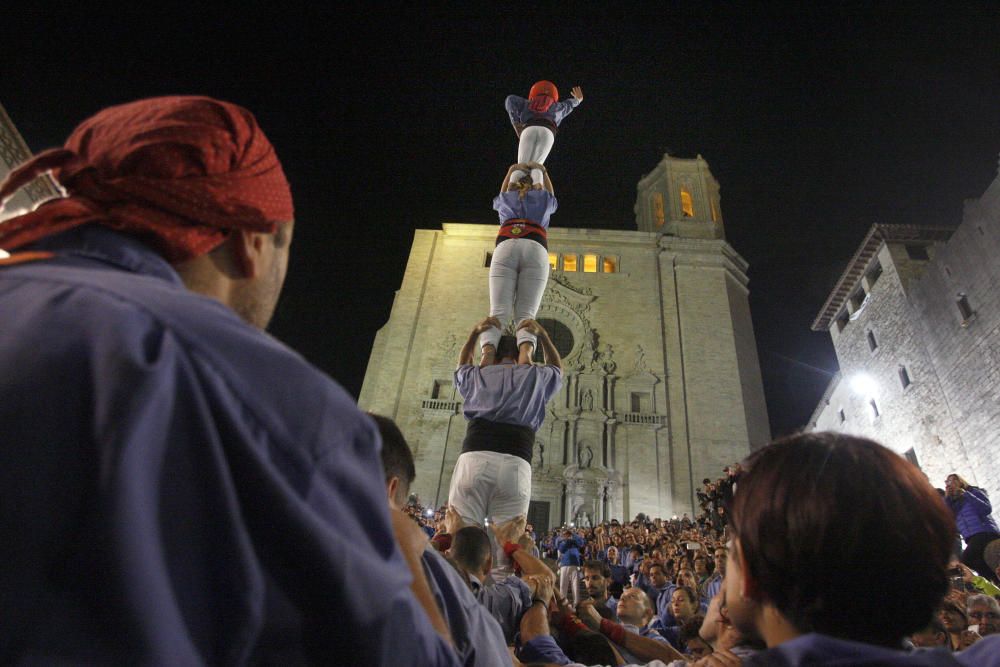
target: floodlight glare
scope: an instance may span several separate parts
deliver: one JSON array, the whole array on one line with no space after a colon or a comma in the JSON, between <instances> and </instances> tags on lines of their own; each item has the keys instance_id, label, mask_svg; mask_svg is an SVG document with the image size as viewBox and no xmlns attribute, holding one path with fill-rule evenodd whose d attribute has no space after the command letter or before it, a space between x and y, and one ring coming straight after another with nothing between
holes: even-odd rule
<instances>
[{"instance_id":1,"label":"floodlight glare","mask_svg":"<svg viewBox=\"0 0 1000 667\"><path fill-rule=\"evenodd\" d=\"M856 393L865 397L873 397L878 391L878 384L873 377L865 373L861 373L852 377L850 381L850 388Z\"/></svg>"}]
</instances>

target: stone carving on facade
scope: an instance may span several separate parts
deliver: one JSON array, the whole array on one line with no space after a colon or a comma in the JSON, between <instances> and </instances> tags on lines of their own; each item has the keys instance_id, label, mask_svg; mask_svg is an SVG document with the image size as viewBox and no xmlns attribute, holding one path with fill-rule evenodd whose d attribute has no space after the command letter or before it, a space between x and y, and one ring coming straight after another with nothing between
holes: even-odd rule
<instances>
[{"instance_id":1,"label":"stone carving on facade","mask_svg":"<svg viewBox=\"0 0 1000 667\"><path fill-rule=\"evenodd\" d=\"M594 364L599 367L605 372L609 374L613 374L617 368L617 364L613 359L614 351L612 345L608 343L603 343L596 349L594 360Z\"/></svg>"},{"instance_id":2,"label":"stone carving on facade","mask_svg":"<svg viewBox=\"0 0 1000 667\"><path fill-rule=\"evenodd\" d=\"M637 343L635 353L634 372L637 374L649 371L650 370L645 361L645 353L641 345Z\"/></svg>"},{"instance_id":3,"label":"stone carving on facade","mask_svg":"<svg viewBox=\"0 0 1000 667\"><path fill-rule=\"evenodd\" d=\"M587 363L589 348L587 342L593 330L587 316L591 304L596 298L591 289L574 286L570 281L560 274L552 274L546 288L536 319L549 318L555 319L564 324L573 334L574 346L572 351L563 358L565 371L582 370L579 365Z\"/></svg>"},{"instance_id":4,"label":"stone carving on facade","mask_svg":"<svg viewBox=\"0 0 1000 667\"><path fill-rule=\"evenodd\" d=\"M594 398L593 393L591 389L587 389L584 393L581 398L581 406L583 410L589 411L593 411L594 407Z\"/></svg>"}]
</instances>

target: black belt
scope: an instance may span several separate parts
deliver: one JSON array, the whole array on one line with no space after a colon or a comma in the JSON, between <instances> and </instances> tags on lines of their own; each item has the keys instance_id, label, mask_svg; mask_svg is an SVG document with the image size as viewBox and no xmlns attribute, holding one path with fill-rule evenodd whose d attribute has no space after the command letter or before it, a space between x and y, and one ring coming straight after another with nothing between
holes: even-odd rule
<instances>
[{"instance_id":1,"label":"black belt","mask_svg":"<svg viewBox=\"0 0 1000 667\"><path fill-rule=\"evenodd\" d=\"M469 420L466 436L463 442L462 453L477 451L489 451L517 456L521 458L530 464L532 458L535 432L531 427L497 422L480 418Z\"/></svg>"}]
</instances>

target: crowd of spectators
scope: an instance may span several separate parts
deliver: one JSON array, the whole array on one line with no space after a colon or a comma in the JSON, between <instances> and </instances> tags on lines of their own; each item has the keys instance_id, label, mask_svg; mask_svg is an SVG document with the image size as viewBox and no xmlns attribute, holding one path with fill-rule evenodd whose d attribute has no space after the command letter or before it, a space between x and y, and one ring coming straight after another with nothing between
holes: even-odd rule
<instances>
[{"instance_id":1,"label":"crowd of spectators","mask_svg":"<svg viewBox=\"0 0 1000 667\"><path fill-rule=\"evenodd\" d=\"M744 469L733 463L717 480L705 479L697 493L699 513L665 518L640 515L625 523L615 519L582 528L569 523L538 534L524 520L493 528L506 541L545 565L547 583L539 583L539 570L526 577L529 589L506 596L521 600L503 607L497 617L514 660L591 664L698 664L737 664L767 650L763 636L736 627L728 617L723 588L733 531L728 524L735 488ZM987 636L1000 633L1000 589L991 582L1000 569L1000 539L998 535L979 554L989 569L980 575L958 559L960 549L952 553L948 564L949 588L925 625L892 644L918 658L925 649L938 647L958 654ZM452 534L477 532L485 555L489 538L485 529L455 525L458 520L446 507L423 508L412 495L406 510L431 538L432 545L448 558L453 558ZM480 584L473 591L520 588L519 574L491 561L492 570L480 572ZM551 587L552 598L542 613L532 608ZM972 487L977 509L984 492ZM494 600L488 605L496 612L500 608Z\"/></svg>"}]
</instances>

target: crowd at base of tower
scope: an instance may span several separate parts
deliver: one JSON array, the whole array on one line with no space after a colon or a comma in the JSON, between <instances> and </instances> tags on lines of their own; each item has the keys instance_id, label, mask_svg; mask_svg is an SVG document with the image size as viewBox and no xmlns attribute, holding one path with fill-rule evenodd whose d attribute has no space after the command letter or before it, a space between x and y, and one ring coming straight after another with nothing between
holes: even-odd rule
<instances>
[{"instance_id":1,"label":"crowd at base of tower","mask_svg":"<svg viewBox=\"0 0 1000 667\"><path fill-rule=\"evenodd\" d=\"M701 511L694 517L653 518L639 514L631 523L614 520L582 529L569 524L538 535L529 523L519 538L521 546L548 566L555 580L550 615L550 638L536 639L520 649L522 658L560 662L560 651L574 662L587 664L589 647L576 657L573 631L563 634L566 625L559 615L574 615L595 633L601 633L628 663L642 663L643 652L633 655L625 648L631 637L617 634L611 623L618 623L624 631L667 645L684 655L675 664L695 664L716 652L719 658L732 655L761 664L772 664L765 641L758 635L739 631L728 618L724 582L732 535L727 515L742 468L734 463L716 480L705 479L697 495ZM985 546L976 556L968 553L973 540L955 544L948 566L948 588L927 620L926 625L900 639L897 656L883 651L875 652L876 661L858 664L934 664L941 652L960 653L985 637L1000 634L1000 535L991 519L991 507L974 504L982 490L966 485L967 500L951 490L953 475L935 492L946 499L961 526L965 522ZM435 549L448 557L456 527L447 517L447 505L435 510L411 501L405 511L427 532ZM845 577L863 568L878 568L877 545L872 544L872 562L840 563ZM489 573L497 586L509 585L510 570L499 566ZM983 558L983 566L975 571L961 561L967 558ZM842 649L864 661L864 648L846 646ZM818 661L824 650L821 642L807 654ZM913 657L916 662L908 663L903 656ZM928 663L918 661L925 653ZM974 517L982 523L971 526Z\"/></svg>"}]
</instances>

